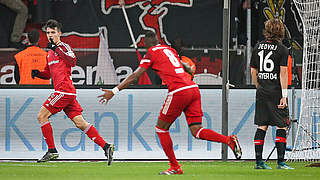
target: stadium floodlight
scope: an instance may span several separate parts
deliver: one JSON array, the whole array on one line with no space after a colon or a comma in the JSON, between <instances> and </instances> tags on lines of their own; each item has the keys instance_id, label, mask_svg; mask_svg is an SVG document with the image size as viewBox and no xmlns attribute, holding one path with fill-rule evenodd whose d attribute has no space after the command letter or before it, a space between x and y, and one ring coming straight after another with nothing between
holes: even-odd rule
<instances>
[{"instance_id":1,"label":"stadium floodlight","mask_svg":"<svg viewBox=\"0 0 320 180\"><path fill-rule=\"evenodd\" d=\"M293 0L296 6L303 24L303 36L304 40L303 49L303 58L302 81L301 104L301 113L298 121L297 134L295 138L295 143L291 153L287 153L288 159L292 160L313 161L320 160L320 96L319 98L320 90L320 43L320 0Z\"/></svg>"}]
</instances>

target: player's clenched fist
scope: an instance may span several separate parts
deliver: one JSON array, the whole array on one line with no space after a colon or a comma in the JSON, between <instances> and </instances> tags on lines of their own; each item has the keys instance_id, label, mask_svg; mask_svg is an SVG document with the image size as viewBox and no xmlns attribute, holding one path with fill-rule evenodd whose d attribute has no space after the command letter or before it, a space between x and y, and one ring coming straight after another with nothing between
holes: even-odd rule
<instances>
[{"instance_id":1,"label":"player's clenched fist","mask_svg":"<svg viewBox=\"0 0 320 180\"><path fill-rule=\"evenodd\" d=\"M55 44L52 38L50 38L49 41L51 41L47 44L47 48L52 50L55 51L58 46Z\"/></svg>"}]
</instances>

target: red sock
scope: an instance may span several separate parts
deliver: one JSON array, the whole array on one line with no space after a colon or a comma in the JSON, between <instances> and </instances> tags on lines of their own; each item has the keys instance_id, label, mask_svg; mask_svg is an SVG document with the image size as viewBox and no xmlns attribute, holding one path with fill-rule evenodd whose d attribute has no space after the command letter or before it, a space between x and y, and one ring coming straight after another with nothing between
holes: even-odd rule
<instances>
[{"instance_id":1,"label":"red sock","mask_svg":"<svg viewBox=\"0 0 320 180\"><path fill-rule=\"evenodd\" d=\"M226 144L228 144L230 138L228 137L230 136L225 136L214 131L210 129L208 129L200 128L196 133L196 138L203 139L203 140L207 140L215 142L220 142Z\"/></svg>"},{"instance_id":2,"label":"red sock","mask_svg":"<svg viewBox=\"0 0 320 180\"><path fill-rule=\"evenodd\" d=\"M104 147L106 143L102 137L100 135L97 130L93 125L89 125L84 131L91 140L92 140L101 147L103 148Z\"/></svg>"},{"instance_id":3,"label":"red sock","mask_svg":"<svg viewBox=\"0 0 320 180\"><path fill-rule=\"evenodd\" d=\"M170 162L171 166L175 167L179 166L178 161L177 161L174 153L172 140L171 138L168 130L162 129L158 127L156 127L156 132L158 136L163 149Z\"/></svg>"},{"instance_id":4,"label":"red sock","mask_svg":"<svg viewBox=\"0 0 320 180\"><path fill-rule=\"evenodd\" d=\"M56 147L55 146L53 136L53 131L51 125L49 121L45 122L41 124L41 128L43 136L44 137L46 142L48 146L48 149L52 149Z\"/></svg>"}]
</instances>

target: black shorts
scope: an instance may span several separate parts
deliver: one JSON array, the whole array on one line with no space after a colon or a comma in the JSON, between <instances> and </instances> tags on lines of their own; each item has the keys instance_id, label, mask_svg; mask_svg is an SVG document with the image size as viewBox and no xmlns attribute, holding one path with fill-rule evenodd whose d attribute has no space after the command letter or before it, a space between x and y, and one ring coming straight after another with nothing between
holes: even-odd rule
<instances>
[{"instance_id":1,"label":"black shorts","mask_svg":"<svg viewBox=\"0 0 320 180\"><path fill-rule=\"evenodd\" d=\"M260 126L268 126L268 125L272 126L276 126L281 128L286 127L288 127L290 122L289 119L289 111L287 106L285 109L280 109L276 106L280 103L280 98L260 97L256 97L256 108L255 113L254 124Z\"/></svg>"}]
</instances>

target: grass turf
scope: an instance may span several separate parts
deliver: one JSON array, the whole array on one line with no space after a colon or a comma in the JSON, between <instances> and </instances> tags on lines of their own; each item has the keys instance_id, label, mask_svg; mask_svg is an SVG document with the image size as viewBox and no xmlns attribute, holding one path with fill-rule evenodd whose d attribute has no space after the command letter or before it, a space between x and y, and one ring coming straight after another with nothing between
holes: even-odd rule
<instances>
[{"instance_id":1,"label":"grass turf","mask_svg":"<svg viewBox=\"0 0 320 180\"><path fill-rule=\"evenodd\" d=\"M275 179L284 180L301 180L315 180L320 179L320 168L316 167L306 167L304 166L310 163L301 162L289 163L296 170L280 170L276 169L276 161L271 161L267 163L274 169L270 170L257 170L253 169L255 161L232 161L228 162L214 161L208 162L182 162L184 174L171 176L158 175L159 172L165 170L169 166L164 162L114 162L111 166L107 166L105 162L55 162L43 163L21 162L0 162L0 180L26 180L30 179L35 180L98 180L106 179L111 180L148 180L161 179L206 180L212 179L217 180L277 180Z\"/></svg>"}]
</instances>

